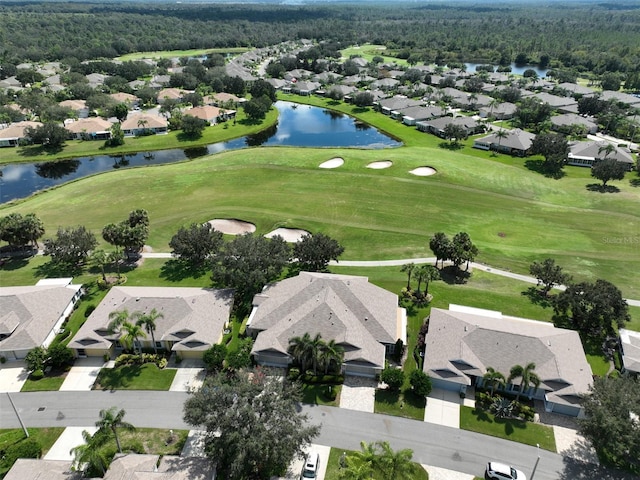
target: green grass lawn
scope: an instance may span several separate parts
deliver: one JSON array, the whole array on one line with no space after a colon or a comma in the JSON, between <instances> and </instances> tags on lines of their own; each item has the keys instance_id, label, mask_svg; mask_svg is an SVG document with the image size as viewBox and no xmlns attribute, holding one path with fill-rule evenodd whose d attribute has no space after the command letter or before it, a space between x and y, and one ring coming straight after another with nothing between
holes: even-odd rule
<instances>
[{"instance_id":1,"label":"green grass lawn","mask_svg":"<svg viewBox=\"0 0 640 480\"><path fill-rule=\"evenodd\" d=\"M59 390L65 379L68 372L71 367L66 368L68 369L51 371L41 379L35 380L29 377L23 385L20 392L45 391L55 391Z\"/></svg>"},{"instance_id":2,"label":"green grass lawn","mask_svg":"<svg viewBox=\"0 0 640 480\"><path fill-rule=\"evenodd\" d=\"M64 430L64 427L54 427L50 428L27 428L30 438L34 439L39 443L42 448L42 457L46 454ZM26 438L22 429L0 429L0 451L4 451L11 446L17 444ZM0 459L0 478L3 478L6 473L13 465L6 465Z\"/></svg>"},{"instance_id":3,"label":"green grass lawn","mask_svg":"<svg viewBox=\"0 0 640 480\"><path fill-rule=\"evenodd\" d=\"M342 385L334 385L310 384L302 383L302 403L311 404L333 406L338 407L340 402L340 396ZM327 394L327 388L332 387L336 395L333 401Z\"/></svg>"},{"instance_id":4,"label":"green grass lawn","mask_svg":"<svg viewBox=\"0 0 640 480\"><path fill-rule=\"evenodd\" d=\"M542 448L556 453L556 447L553 428L548 426L525 421L506 419L497 419L491 414L471 407L461 406L460 411L460 428L462 429L497 437L533 446L538 444Z\"/></svg>"},{"instance_id":5,"label":"green grass lawn","mask_svg":"<svg viewBox=\"0 0 640 480\"><path fill-rule=\"evenodd\" d=\"M395 392L383 389L376 389L375 396L374 412L401 417L410 418L422 421L424 420L424 416L426 401L424 397L418 397L409 391L399 392Z\"/></svg>"},{"instance_id":6,"label":"green grass lawn","mask_svg":"<svg viewBox=\"0 0 640 480\"><path fill-rule=\"evenodd\" d=\"M343 454L350 455L354 453L354 451L331 448L328 461L327 462L327 467L325 477L326 480L338 480L340 477L340 459ZM414 463L413 471L411 477L414 480L428 480L429 476L422 466L416 463ZM376 480L389 480L376 473L372 478Z\"/></svg>"},{"instance_id":7,"label":"green grass lawn","mask_svg":"<svg viewBox=\"0 0 640 480\"><path fill-rule=\"evenodd\" d=\"M363 58L370 62L374 59L372 58L376 56L382 57L384 63L394 63L399 65L408 66L407 60L397 58L394 56L396 52L387 50L387 49L384 45L366 44L357 46L351 46L341 51L342 58L347 59L355 55Z\"/></svg>"},{"instance_id":8,"label":"green grass lawn","mask_svg":"<svg viewBox=\"0 0 640 480\"><path fill-rule=\"evenodd\" d=\"M144 365L124 366L111 369L103 368L98 375L94 389L97 390L155 390L168 391L176 374L176 369L160 369L154 364L149 363Z\"/></svg>"},{"instance_id":9,"label":"green grass lawn","mask_svg":"<svg viewBox=\"0 0 640 480\"><path fill-rule=\"evenodd\" d=\"M197 49L183 50L154 51L130 53L117 58L117 60L124 61L130 61L146 59L175 58L184 57L196 57L216 53L226 54L227 53L243 53L249 50L249 48L243 47L232 47L228 48Z\"/></svg>"},{"instance_id":10,"label":"green grass lawn","mask_svg":"<svg viewBox=\"0 0 640 480\"><path fill-rule=\"evenodd\" d=\"M451 235L462 230L468 232L480 250L478 261L526 274L530 262L551 256L578 280L605 278L618 285L629 298L640 297L640 282L633 273L640 264L633 243L617 243L617 239L634 238L640 226L637 207L640 191L627 183L619 181L620 193L602 194L586 190L585 169L568 168L565 179L551 180L525 167L524 160L507 157L487 158L485 153L465 147L457 152L438 148L439 139L413 130L371 110L357 114L363 119L404 140L406 147L385 150L327 149L276 147L227 152L179 164L115 171L80 180L20 202L0 207L0 214L38 212L48 232L68 223L83 224L99 235L105 224L124 218L133 207L147 208L151 219L149 244L157 251L168 251L168 241L180 226L219 217L236 217L256 223L260 235L280 226L304 228L312 232L321 231L339 240L346 248L343 258L356 259L408 258L431 255L427 242L435 231L444 231ZM345 159L344 167L325 171L316 167L322 162L338 155ZM408 170L426 164L439 170L433 177L413 177ZM391 159L395 164L389 169L373 171L364 167L372 160ZM332 107L326 99L314 98L306 101ZM340 103L335 108L352 113L353 106ZM101 208L85 208L92 204Z\"/></svg>"}]
</instances>

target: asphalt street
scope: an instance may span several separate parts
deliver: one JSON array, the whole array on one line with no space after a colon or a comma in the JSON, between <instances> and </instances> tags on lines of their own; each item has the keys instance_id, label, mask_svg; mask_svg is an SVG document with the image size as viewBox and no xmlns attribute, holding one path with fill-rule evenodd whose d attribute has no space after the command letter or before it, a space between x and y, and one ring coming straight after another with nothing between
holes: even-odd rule
<instances>
[{"instance_id":1,"label":"asphalt street","mask_svg":"<svg viewBox=\"0 0 640 480\"><path fill-rule=\"evenodd\" d=\"M625 480L633 478L616 472L608 472L589 464L584 464L567 459L560 455L525 445L457 429L401 418L324 406L301 405L301 411L309 415L310 423L321 424L321 433L314 443L346 449L359 449L361 441L387 440L394 449L409 448L414 451L414 460L421 463L480 476L488 459L496 459L513 463L521 468L531 480ZM126 420L138 427L149 427L182 429L191 428L182 421L182 408L188 394L183 392L105 391L84 392L37 392L0 394L0 428L20 428L20 423L9 399L9 395L24 424L29 427L72 426L92 426L98 418L100 410L114 406L126 409ZM534 478L529 477L540 454Z\"/></svg>"}]
</instances>

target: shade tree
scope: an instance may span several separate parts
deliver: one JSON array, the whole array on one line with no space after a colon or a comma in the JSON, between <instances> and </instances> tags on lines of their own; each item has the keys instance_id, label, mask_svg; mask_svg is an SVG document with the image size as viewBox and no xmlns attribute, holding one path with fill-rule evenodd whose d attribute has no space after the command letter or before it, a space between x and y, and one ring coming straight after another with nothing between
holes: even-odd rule
<instances>
[{"instance_id":1,"label":"shade tree","mask_svg":"<svg viewBox=\"0 0 640 480\"><path fill-rule=\"evenodd\" d=\"M202 387L190 395L184 406L184 422L204 431L204 454L215 464L218 476L227 480L262 479L266 480L274 476L281 476L287 469L294 457L303 457L306 448L319 432L319 426L309 424L308 415L299 413L298 403L301 399L300 385L272 376L267 376L261 369L253 372L239 372L233 376L219 374L207 379Z\"/></svg>"},{"instance_id":2,"label":"shade tree","mask_svg":"<svg viewBox=\"0 0 640 480\"><path fill-rule=\"evenodd\" d=\"M187 227L181 227L175 235L170 240L169 245L172 250L171 254L195 267L200 267L204 265L207 259L217 252L223 244L223 237L222 232L215 230L208 222L203 224L193 223Z\"/></svg>"},{"instance_id":3,"label":"shade tree","mask_svg":"<svg viewBox=\"0 0 640 480\"><path fill-rule=\"evenodd\" d=\"M293 255L299 268L302 270L314 272L322 271L326 271L328 265L331 260L338 261L338 257L344 252L344 247L339 244L337 240L321 233L314 234L304 234L301 238L293 247Z\"/></svg>"},{"instance_id":4,"label":"shade tree","mask_svg":"<svg viewBox=\"0 0 640 480\"><path fill-rule=\"evenodd\" d=\"M44 240L44 254L51 256L51 260L54 264L65 265L71 267L76 267L85 262L90 252L98 244L94 234L86 229L83 225L76 227L59 227L55 237Z\"/></svg>"},{"instance_id":5,"label":"shade tree","mask_svg":"<svg viewBox=\"0 0 640 480\"><path fill-rule=\"evenodd\" d=\"M562 170L566 161L569 151L569 145L565 136L561 134L551 133L543 133L536 135L532 143L531 150L532 154L538 154L543 155L545 159L543 165L544 170L551 175L558 175Z\"/></svg>"},{"instance_id":6,"label":"shade tree","mask_svg":"<svg viewBox=\"0 0 640 480\"><path fill-rule=\"evenodd\" d=\"M595 162L591 169L591 176L601 181L602 183L602 187L605 188L610 180L623 180L625 175L628 170L627 165L612 158L602 158Z\"/></svg>"},{"instance_id":7,"label":"shade tree","mask_svg":"<svg viewBox=\"0 0 640 480\"><path fill-rule=\"evenodd\" d=\"M563 272L562 267L556 264L554 259L548 258L540 262L535 261L530 265L529 270L530 274L534 276L541 287L541 294L546 297L552 288L557 285L563 285L569 283L571 280L571 276Z\"/></svg>"},{"instance_id":8,"label":"shade tree","mask_svg":"<svg viewBox=\"0 0 640 480\"><path fill-rule=\"evenodd\" d=\"M13 213L1 218L0 219L0 240L7 242L9 247L13 249L23 248L31 244L38 249L38 239L44 235L45 231L43 223L34 213L23 215L19 213Z\"/></svg>"},{"instance_id":9,"label":"shade tree","mask_svg":"<svg viewBox=\"0 0 640 480\"><path fill-rule=\"evenodd\" d=\"M137 253L142 249L148 237L149 231L149 219L147 211L143 209L137 209L130 212L128 218L118 223L112 223L105 226L102 231L102 235L103 239L114 246L122 248L127 256Z\"/></svg>"}]
</instances>

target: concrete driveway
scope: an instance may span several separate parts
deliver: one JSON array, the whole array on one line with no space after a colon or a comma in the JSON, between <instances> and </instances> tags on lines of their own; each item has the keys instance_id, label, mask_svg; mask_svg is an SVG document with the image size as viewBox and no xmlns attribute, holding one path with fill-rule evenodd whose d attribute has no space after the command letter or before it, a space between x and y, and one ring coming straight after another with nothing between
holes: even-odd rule
<instances>
[{"instance_id":1,"label":"concrete driveway","mask_svg":"<svg viewBox=\"0 0 640 480\"><path fill-rule=\"evenodd\" d=\"M11 361L4 364L0 367L0 392L20 392L22 387L27 379L29 377L23 361Z\"/></svg>"},{"instance_id":2,"label":"concrete driveway","mask_svg":"<svg viewBox=\"0 0 640 480\"><path fill-rule=\"evenodd\" d=\"M206 371L202 362L195 360L183 360L181 364L176 369L177 371L169 391L187 391L199 388L202 384L206 375Z\"/></svg>"},{"instance_id":3,"label":"concrete driveway","mask_svg":"<svg viewBox=\"0 0 640 480\"><path fill-rule=\"evenodd\" d=\"M83 444L82 432L86 430L92 435L97 431L97 427L94 426L90 427L67 427L44 457L47 460L56 460L69 461L73 460L73 455L69 452L75 447Z\"/></svg>"},{"instance_id":4,"label":"concrete driveway","mask_svg":"<svg viewBox=\"0 0 640 480\"><path fill-rule=\"evenodd\" d=\"M318 452L320 458L317 479L321 480L325 479L327 464L331 447L317 444L312 444L307 450L307 454L310 452ZM295 458L284 477L272 477L272 480L299 480L302 472L302 470L306 456L305 459Z\"/></svg>"},{"instance_id":5,"label":"concrete driveway","mask_svg":"<svg viewBox=\"0 0 640 480\"><path fill-rule=\"evenodd\" d=\"M427 398L424 421L429 423L433 423L454 428L460 428L460 408L461 400L457 392L440 389L433 389Z\"/></svg>"},{"instance_id":6,"label":"concrete driveway","mask_svg":"<svg viewBox=\"0 0 640 480\"><path fill-rule=\"evenodd\" d=\"M375 404L375 390L378 385L374 378L346 376L340 394L340 408L343 408L373 413Z\"/></svg>"},{"instance_id":7,"label":"concrete driveway","mask_svg":"<svg viewBox=\"0 0 640 480\"><path fill-rule=\"evenodd\" d=\"M86 391L91 390L100 371L106 364L101 357L89 357L85 358L77 359L74 365L67 374L67 375L59 391Z\"/></svg>"}]
</instances>

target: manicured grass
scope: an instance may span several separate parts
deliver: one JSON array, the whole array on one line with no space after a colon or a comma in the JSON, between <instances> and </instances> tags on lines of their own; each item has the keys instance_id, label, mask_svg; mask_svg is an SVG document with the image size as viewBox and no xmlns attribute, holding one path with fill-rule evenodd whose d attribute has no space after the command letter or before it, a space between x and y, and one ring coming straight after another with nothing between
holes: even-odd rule
<instances>
[{"instance_id":1,"label":"manicured grass","mask_svg":"<svg viewBox=\"0 0 640 480\"><path fill-rule=\"evenodd\" d=\"M331 448L327 463L327 467L325 477L326 480L336 480L340 478L340 459L343 454L350 455L356 452L349 450L344 450L335 448ZM414 463L413 471L411 476L412 480L428 480L429 478L428 474L421 465ZM390 480L384 478L378 474L371 477L376 480Z\"/></svg>"},{"instance_id":2,"label":"manicured grass","mask_svg":"<svg viewBox=\"0 0 640 480\"><path fill-rule=\"evenodd\" d=\"M34 439L39 443L42 448L42 457L46 454L65 429L62 427L54 427L50 428L27 428L30 438ZM4 451L9 447L20 442L26 438L22 429L0 429L0 451ZM0 478L3 478L6 473L13 465L7 465L0 468Z\"/></svg>"},{"instance_id":3,"label":"manicured grass","mask_svg":"<svg viewBox=\"0 0 640 480\"><path fill-rule=\"evenodd\" d=\"M341 389L341 385L304 384L302 386L302 403L311 404L333 406L339 406ZM336 395L333 400L328 397L328 388L332 388Z\"/></svg>"},{"instance_id":4,"label":"manicured grass","mask_svg":"<svg viewBox=\"0 0 640 480\"><path fill-rule=\"evenodd\" d=\"M124 366L111 369L107 368L103 368L97 378L94 389L111 390L155 390L168 391L176 374L176 369L160 369L154 364L149 363L144 365Z\"/></svg>"},{"instance_id":5,"label":"manicured grass","mask_svg":"<svg viewBox=\"0 0 640 480\"><path fill-rule=\"evenodd\" d=\"M423 422L426 403L425 397L418 397L409 391L399 392L395 392L383 389L376 389L375 394L375 402L374 409L375 413L379 413L396 416L415 419Z\"/></svg>"},{"instance_id":6,"label":"manicured grass","mask_svg":"<svg viewBox=\"0 0 640 480\"><path fill-rule=\"evenodd\" d=\"M51 161L66 158L86 156L107 155L179 148L191 148L220 142L256 133L274 124L277 119L277 111L274 107L267 115L265 119L258 123L247 120L242 110L239 111L235 123L233 120L205 128L201 138L185 138L180 131L172 131L166 134L140 137L127 137L123 145L116 147L104 147L104 142L72 140L66 141L62 149L58 151L47 150L37 145L22 147L0 149L0 164L9 163L44 161Z\"/></svg>"},{"instance_id":7,"label":"manicured grass","mask_svg":"<svg viewBox=\"0 0 640 480\"><path fill-rule=\"evenodd\" d=\"M384 63L394 63L399 65L408 66L407 60L396 58L393 54L397 53L389 50L384 45L368 44L364 44L362 45L349 47L341 51L342 58L347 59L355 55L363 58L370 62L374 59L372 58L376 56L382 57Z\"/></svg>"},{"instance_id":8,"label":"manicured grass","mask_svg":"<svg viewBox=\"0 0 640 480\"><path fill-rule=\"evenodd\" d=\"M29 377L26 381L21 389L21 392L44 391L58 391L63 383L70 367L63 371L52 371L42 378L38 380L34 380Z\"/></svg>"},{"instance_id":9,"label":"manicured grass","mask_svg":"<svg viewBox=\"0 0 640 480\"><path fill-rule=\"evenodd\" d=\"M460 411L460 428L462 429L476 432L534 446L537 444L542 448L556 453L556 448L554 435L552 427L534 423L508 419L497 419L491 414L471 407L461 406Z\"/></svg>"},{"instance_id":10,"label":"manicured grass","mask_svg":"<svg viewBox=\"0 0 640 480\"><path fill-rule=\"evenodd\" d=\"M223 217L235 217L254 222L263 234L278 226L292 226L327 233L346 246L344 258L355 259L407 258L431 255L427 241L436 230L451 234L466 230L479 248L479 260L493 266L526 273L530 262L551 256L577 279L606 278L619 286L628 297L640 297L640 283L633 273L640 263L632 244L616 243L611 239L634 237L640 226L636 206L640 192L621 183L621 193L613 195L594 194L585 189L586 179L571 174L559 181L548 179L521 166L516 159L511 165L470 155L465 151L454 152L433 147L419 146L389 150L266 148L229 152L181 164L117 171L78 181L0 209L0 215L36 211L49 231L67 223L83 224L99 235L103 225L125 217L134 206L148 209L151 221L149 244L157 251L168 251L168 241L181 225ZM379 114L371 113L382 124L401 132L415 144L420 138L426 144L434 137L407 128ZM407 173L411 168L429 163L439 171L438 176L418 178ZM330 171L316 169L319 164L336 155L347 159L344 167ZM364 168L368 162L384 158L394 161L393 168L377 171ZM85 208L97 204L101 208Z\"/></svg>"},{"instance_id":11,"label":"manicured grass","mask_svg":"<svg viewBox=\"0 0 640 480\"><path fill-rule=\"evenodd\" d=\"M197 57L209 54L218 53L224 54L229 53L243 53L249 50L249 48L243 47L231 47L229 48L195 49L185 50L154 51L130 53L117 58L117 60L124 61L131 61L145 59L151 59L185 57Z\"/></svg>"},{"instance_id":12,"label":"manicured grass","mask_svg":"<svg viewBox=\"0 0 640 480\"><path fill-rule=\"evenodd\" d=\"M583 345L587 360L591 368L593 374L603 377L607 375L610 367L610 364L602 352L602 346L595 342L591 341L583 342Z\"/></svg>"}]
</instances>

